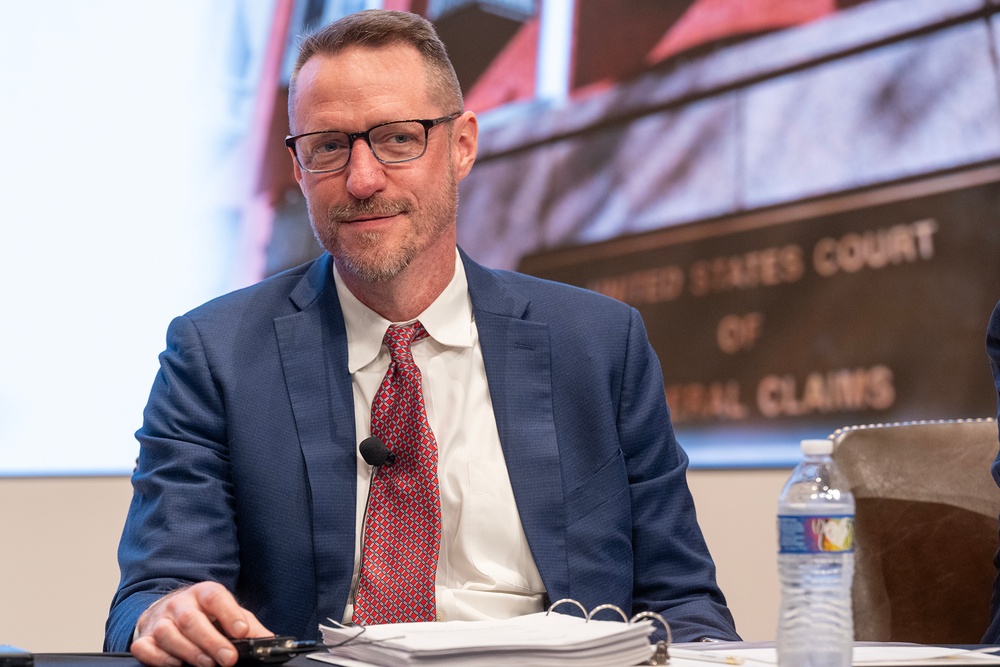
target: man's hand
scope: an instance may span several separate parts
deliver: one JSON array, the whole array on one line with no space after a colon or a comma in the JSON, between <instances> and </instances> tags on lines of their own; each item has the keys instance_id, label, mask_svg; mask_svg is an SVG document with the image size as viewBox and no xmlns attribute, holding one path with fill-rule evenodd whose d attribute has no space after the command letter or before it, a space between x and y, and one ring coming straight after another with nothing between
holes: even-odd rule
<instances>
[{"instance_id":1,"label":"man's hand","mask_svg":"<svg viewBox=\"0 0 1000 667\"><path fill-rule=\"evenodd\" d=\"M202 582L170 592L149 607L139 618L136 628L136 637L130 647L134 657L143 663L160 667L181 667L182 663L204 667L212 667L217 664L223 667L231 667L237 660L237 652L227 638L262 637L272 635L251 612L241 607L226 588L216 582Z\"/></svg>"}]
</instances>

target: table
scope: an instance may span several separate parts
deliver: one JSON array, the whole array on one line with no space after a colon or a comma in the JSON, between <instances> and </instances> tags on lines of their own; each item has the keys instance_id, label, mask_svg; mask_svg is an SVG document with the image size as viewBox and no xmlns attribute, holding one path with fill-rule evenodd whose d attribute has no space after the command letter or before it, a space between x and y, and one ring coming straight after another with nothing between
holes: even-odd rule
<instances>
[{"instance_id":1,"label":"table","mask_svg":"<svg viewBox=\"0 0 1000 667\"><path fill-rule=\"evenodd\" d=\"M34 653L34 667L144 667L141 663L129 654L77 653ZM304 654L285 663L285 667L316 667L321 664L309 660Z\"/></svg>"}]
</instances>

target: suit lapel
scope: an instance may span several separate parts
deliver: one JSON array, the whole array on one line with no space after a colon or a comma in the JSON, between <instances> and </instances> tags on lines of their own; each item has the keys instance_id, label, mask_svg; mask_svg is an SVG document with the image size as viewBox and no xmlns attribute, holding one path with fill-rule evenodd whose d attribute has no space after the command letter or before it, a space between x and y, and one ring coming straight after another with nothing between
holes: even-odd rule
<instances>
[{"instance_id":1,"label":"suit lapel","mask_svg":"<svg viewBox=\"0 0 1000 667\"><path fill-rule=\"evenodd\" d=\"M317 260L289 296L300 312L274 320L284 374L310 489L317 592L317 609L324 613L338 613L346 604L354 561L356 482L356 439L351 378L347 368L347 343L345 326L333 282L330 255Z\"/></svg>"},{"instance_id":2,"label":"suit lapel","mask_svg":"<svg viewBox=\"0 0 1000 667\"><path fill-rule=\"evenodd\" d=\"M568 569L564 494L553 413L550 342L548 324L524 319L529 300L508 287L491 272L472 261L462 253L501 444L523 527L536 564L550 597L568 590Z\"/></svg>"}]
</instances>

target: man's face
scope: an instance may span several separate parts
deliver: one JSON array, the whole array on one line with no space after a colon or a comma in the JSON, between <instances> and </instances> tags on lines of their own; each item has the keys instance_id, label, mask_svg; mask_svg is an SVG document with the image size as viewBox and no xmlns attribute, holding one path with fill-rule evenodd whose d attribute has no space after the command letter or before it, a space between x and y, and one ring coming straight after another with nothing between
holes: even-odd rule
<instances>
[{"instance_id":1,"label":"man's face","mask_svg":"<svg viewBox=\"0 0 1000 667\"><path fill-rule=\"evenodd\" d=\"M476 122L473 114L467 113L451 122L430 129L425 155L415 160L396 164L379 163L364 140L355 141L347 167L335 172L316 174L303 172L293 159L295 175L306 198L313 230L320 243L335 257L342 272L366 282L389 280L413 265L417 278L444 265L453 270L456 239L457 185L473 165L476 148ZM388 121L437 118L458 111L432 102L421 58L412 46L398 45L379 49L353 47L334 55L316 55L299 70L291 127L295 134L325 130L359 132Z\"/></svg>"}]
</instances>

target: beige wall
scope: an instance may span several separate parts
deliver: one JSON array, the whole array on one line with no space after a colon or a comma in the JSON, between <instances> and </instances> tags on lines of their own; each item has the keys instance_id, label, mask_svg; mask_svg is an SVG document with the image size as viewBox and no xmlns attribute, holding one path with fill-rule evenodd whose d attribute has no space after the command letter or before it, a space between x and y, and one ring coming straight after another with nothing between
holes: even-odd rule
<instances>
[{"instance_id":1,"label":"beige wall","mask_svg":"<svg viewBox=\"0 0 1000 667\"><path fill-rule=\"evenodd\" d=\"M10 643L35 652L100 651L106 612L118 578L115 552L131 491L126 477L0 479L0 644ZM693 471L688 475L702 525L717 565L720 584L726 593L743 638L751 640L773 639L777 606L774 511L777 495L789 471L768 470L764 471Z\"/></svg>"}]
</instances>

